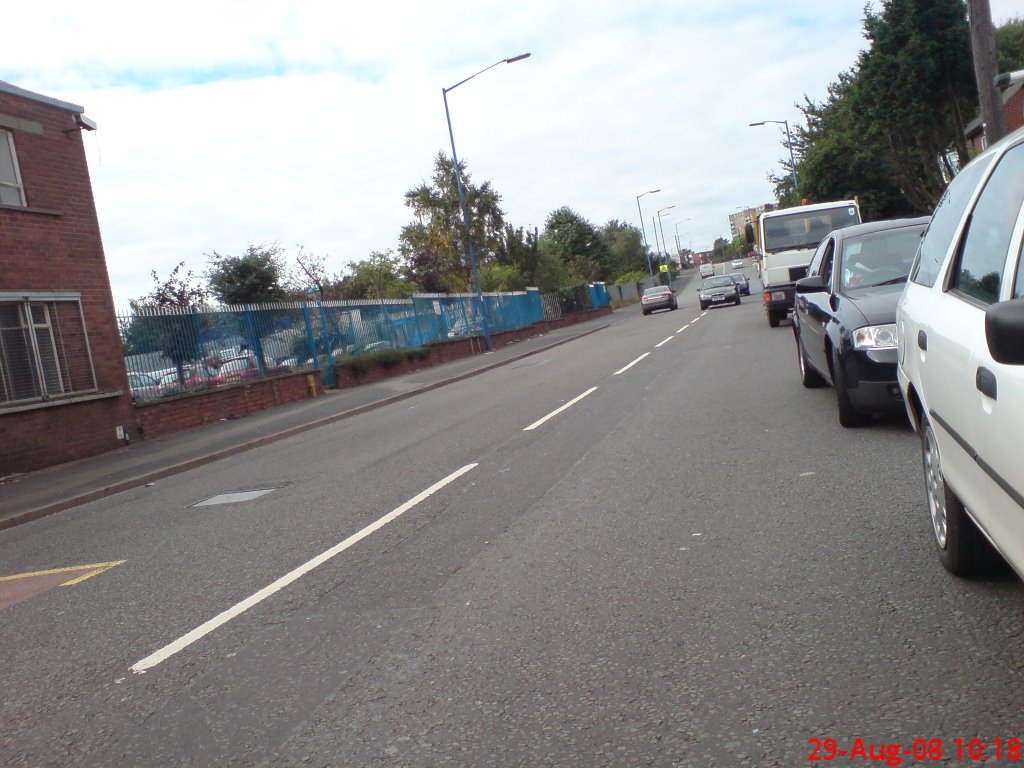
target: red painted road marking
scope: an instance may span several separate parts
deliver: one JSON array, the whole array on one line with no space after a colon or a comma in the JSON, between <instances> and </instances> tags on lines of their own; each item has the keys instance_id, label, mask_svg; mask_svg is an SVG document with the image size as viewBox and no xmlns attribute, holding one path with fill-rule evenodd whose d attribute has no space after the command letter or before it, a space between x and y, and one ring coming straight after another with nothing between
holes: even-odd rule
<instances>
[{"instance_id":1,"label":"red painted road marking","mask_svg":"<svg viewBox=\"0 0 1024 768\"><path fill-rule=\"evenodd\" d=\"M110 562L37 571L0 577L0 611L17 603L46 592L59 586L73 586L126 561L122 560Z\"/></svg>"}]
</instances>

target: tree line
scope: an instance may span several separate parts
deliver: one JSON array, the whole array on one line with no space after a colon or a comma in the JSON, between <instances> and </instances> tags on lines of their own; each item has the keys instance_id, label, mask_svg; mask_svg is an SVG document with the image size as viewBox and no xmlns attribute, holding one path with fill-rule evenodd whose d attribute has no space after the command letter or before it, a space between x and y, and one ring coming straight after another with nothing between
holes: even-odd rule
<instances>
[{"instance_id":1,"label":"tree line","mask_svg":"<svg viewBox=\"0 0 1024 768\"><path fill-rule=\"evenodd\" d=\"M862 29L868 44L851 69L840 74L821 103L807 98L799 105L806 125L797 126L791 141L800 189L794 189L789 160L782 160L783 173L769 175L779 204L784 205L859 197L864 208L874 219L931 212L950 180L971 158L973 151L966 139L965 128L979 112L966 0L881 0L876 11L866 8ZM1024 19L1016 18L994 30L999 72L1024 68Z\"/></svg>"},{"instance_id":2,"label":"tree line","mask_svg":"<svg viewBox=\"0 0 1024 768\"><path fill-rule=\"evenodd\" d=\"M454 293L474 291L453 161L440 152L435 158L432 177L404 193L405 204L413 219L401 229L397 250L373 251L367 258L350 264L347 272L331 271L329 255L310 252L300 246L291 258L279 244L251 244L238 255L208 253L206 267L200 275L180 264L165 278L151 271L154 284L150 292L130 302L133 309L145 306L193 306L215 300L228 305L307 299L382 299L407 297L415 293ZM639 228L614 219L598 227L567 205L549 213L542 230L517 227L507 222L500 195L488 180L478 185L472 179L463 160L459 164L469 214L482 291L516 291L531 285L547 291L592 281L635 281L647 276L648 257Z\"/></svg>"}]
</instances>

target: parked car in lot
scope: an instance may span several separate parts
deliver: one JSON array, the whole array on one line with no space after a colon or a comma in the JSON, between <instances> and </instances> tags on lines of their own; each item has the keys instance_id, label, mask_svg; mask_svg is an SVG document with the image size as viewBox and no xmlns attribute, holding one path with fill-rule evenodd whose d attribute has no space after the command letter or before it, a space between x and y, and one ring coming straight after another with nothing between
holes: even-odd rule
<instances>
[{"instance_id":1,"label":"parked car in lot","mask_svg":"<svg viewBox=\"0 0 1024 768\"><path fill-rule=\"evenodd\" d=\"M750 296L750 285L749 278L745 275L741 273L730 273L726 276L730 277L738 286L741 294L742 295Z\"/></svg>"},{"instance_id":2,"label":"parked car in lot","mask_svg":"<svg viewBox=\"0 0 1024 768\"><path fill-rule=\"evenodd\" d=\"M840 425L848 428L863 425L873 412L903 411L903 403L896 377L896 307L929 217L871 222L832 231L822 240L808 267L809 276L796 281L793 326L801 383L809 388L831 383L835 391Z\"/></svg>"},{"instance_id":3,"label":"parked car in lot","mask_svg":"<svg viewBox=\"0 0 1024 768\"><path fill-rule=\"evenodd\" d=\"M935 210L897 310L899 379L911 422L920 437L927 506L940 562L951 572L965 577L984 571L994 560L992 545L1017 572L1024 577L1024 461L1019 442L1024 431L1024 264L1020 263L1024 240L1024 128L981 153L953 179Z\"/></svg>"},{"instance_id":4,"label":"parked car in lot","mask_svg":"<svg viewBox=\"0 0 1024 768\"><path fill-rule=\"evenodd\" d=\"M261 374L255 356L250 353L221 361L216 370L216 374L209 384L216 386L244 380L260 378ZM291 372L292 368L286 364L267 365L266 374L269 376L286 374Z\"/></svg>"},{"instance_id":5,"label":"parked car in lot","mask_svg":"<svg viewBox=\"0 0 1024 768\"><path fill-rule=\"evenodd\" d=\"M700 309L705 310L710 306L731 303L738 305L741 303L740 288L729 275L720 275L705 279L698 290Z\"/></svg>"},{"instance_id":6,"label":"parked car in lot","mask_svg":"<svg viewBox=\"0 0 1024 768\"><path fill-rule=\"evenodd\" d=\"M676 296L676 292L667 286L656 286L646 289L641 297L642 311L645 316L658 309L665 309L676 310L678 307Z\"/></svg>"},{"instance_id":7,"label":"parked car in lot","mask_svg":"<svg viewBox=\"0 0 1024 768\"><path fill-rule=\"evenodd\" d=\"M158 396L158 381L151 375L143 372L129 371L128 376L130 390L133 402L140 400L152 399Z\"/></svg>"}]
</instances>

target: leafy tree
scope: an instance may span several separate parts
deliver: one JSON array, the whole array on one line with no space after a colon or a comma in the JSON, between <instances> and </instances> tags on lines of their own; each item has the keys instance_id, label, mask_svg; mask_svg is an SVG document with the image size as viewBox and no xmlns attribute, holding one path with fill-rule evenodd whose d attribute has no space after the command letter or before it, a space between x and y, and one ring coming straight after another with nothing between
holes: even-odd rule
<instances>
[{"instance_id":1,"label":"leafy tree","mask_svg":"<svg viewBox=\"0 0 1024 768\"><path fill-rule=\"evenodd\" d=\"M434 172L429 183L425 182L405 193L405 203L414 213L415 221L403 227L400 237L399 253L404 260L406 277L428 292L471 291L473 287L470 259L465 251L465 229L452 160L440 152L435 159ZM460 161L459 168L469 212L474 249L478 266L496 260L503 242L504 213L500 206L501 198L488 181L478 186L473 184L466 170L466 162Z\"/></svg>"},{"instance_id":2,"label":"leafy tree","mask_svg":"<svg viewBox=\"0 0 1024 768\"><path fill-rule=\"evenodd\" d=\"M600 233L608 251L608 255L605 273L602 278L609 281L616 279L620 275L635 271L638 272L646 270L646 259L641 232L633 225L615 220L611 220L605 224Z\"/></svg>"},{"instance_id":3,"label":"leafy tree","mask_svg":"<svg viewBox=\"0 0 1024 768\"><path fill-rule=\"evenodd\" d=\"M481 288L484 292L498 291L504 292L525 290L528 282L515 265L508 264L490 263L479 268Z\"/></svg>"},{"instance_id":4,"label":"leafy tree","mask_svg":"<svg viewBox=\"0 0 1024 768\"><path fill-rule=\"evenodd\" d=\"M1003 25L995 29L995 39L997 58L997 69L1002 73L1024 69L1024 18L1019 17L1010 20Z\"/></svg>"},{"instance_id":5,"label":"leafy tree","mask_svg":"<svg viewBox=\"0 0 1024 768\"><path fill-rule=\"evenodd\" d=\"M400 298L411 295L417 287L402 279L400 260L389 250L385 252L373 251L368 259L352 264L352 276L342 279L342 292L345 298L358 299L387 299Z\"/></svg>"},{"instance_id":6,"label":"leafy tree","mask_svg":"<svg viewBox=\"0 0 1024 768\"><path fill-rule=\"evenodd\" d=\"M911 207L931 211L948 182L969 158L964 130L965 118L976 110L977 97L965 1L961 0L883 0L878 14L867 11L863 28L871 46L859 56L854 111L862 116L869 140L884 150L883 159L890 165L896 181Z\"/></svg>"},{"instance_id":7,"label":"leafy tree","mask_svg":"<svg viewBox=\"0 0 1024 768\"><path fill-rule=\"evenodd\" d=\"M876 219L910 214L916 212L895 182L895 173L888 159L886 147L879 142L879 132L865 130L857 104L859 84L853 72L839 75L839 81L830 85L828 99L819 105L807 99L801 108L807 123L806 128L797 127L797 132L802 158L799 169L803 195L813 202L847 199L859 196L867 218Z\"/></svg>"},{"instance_id":8,"label":"leafy tree","mask_svg":"<svg viewBox=\"0 0 1024 768\"><path fill-rule=\"evenodd\" d=\"M600 280L609 262L610 251L600 232L588 221L572 209L564 206L548 214L541 239L542 247L547 253L558 258L566 268L570 276L588 281Z\"/></svg>"},{"instance_id":9,"label":"leafy tree","mask_svg":"<svg viewBox=\"0 0 1024 768\"><path fill-rule=\"evenodd\" d=\"M276 244L255 246L250 244L242 256L221 255L215 251L207 256L210 262L206 274L210 292L225 304L244 304L283 301L287 294L282 284L287 278L282 248Z\"/></svg>"},{"instance_id":10,"label":"leafy tree","mask_svg":"<svg viewBox=\"0 0 1024 768\"><path fill-rule=\"evenodd\" d=\"M159 352L173 362L178 371L179 381L184 388L184 364L203 356L200 342L201 318L194 312L188 312L202 305L207 300L207 292L198 282L198 277L190 270L184 273L185 263L181 261L164 280L154 271L150 271L155 285L147 295L129 301L133 314L124 331L123 340L125 355Z\"/></svg>"},{"instance_id":11,"label":"leafy tree","mask_svg":"<svg viewBox=\"0 0 1024 768\"><path fill-rule=\"evenodd\" d=\"M496 254L496 260L499 265L515 267L527 285L537 286L537 275L541 258L539 246L539 236L536 227L531 231L505 224L503 235Z\"/></svg>"}]
</instances>

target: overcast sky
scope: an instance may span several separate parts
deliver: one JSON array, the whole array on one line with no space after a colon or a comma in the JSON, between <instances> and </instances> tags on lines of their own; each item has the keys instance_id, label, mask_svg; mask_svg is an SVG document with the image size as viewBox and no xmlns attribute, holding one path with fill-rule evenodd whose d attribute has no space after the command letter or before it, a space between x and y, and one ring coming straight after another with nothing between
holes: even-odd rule
<instances>
[{"instance_id":1,"label":"overcast sky","mask_svg":"<svg viewBox=\"0 0 1024 768\"><path fill-rule=\"evenodd\" d=\"M83 106L100 128L84 138L115 301L119 308L152 288L151 269L164 276L180 261L201 273L208 253L239 255L248 244L278 243L293 257L299 246L327 256L333 272L378 250L397 249L400 228L412 219L402 195L429 177L438 151L451 154L441 90L504 58L530 51L530 59L494 68L448 94L457 151L476 183L489 179L501 196L509 224L542 228L550 211L567 205L598 226L613 218L640 225L636 195L660 187L641 199L646 233L653 248L652 216L668 206L661 223L673 252L677 232L683 246L700 249L727 232L730 212L773 200L767 173L781 170L783 126L747 127L758 120L800 121L797 101L824 99L828 84L853 65L862 47L863 0L556 0L387 2L283 2L206 0L169 3L49 1L13 4L5 9L0 80ZM1020 0L990 0L996 24L1021 14Z\"/></svg>"}]
</instances>

